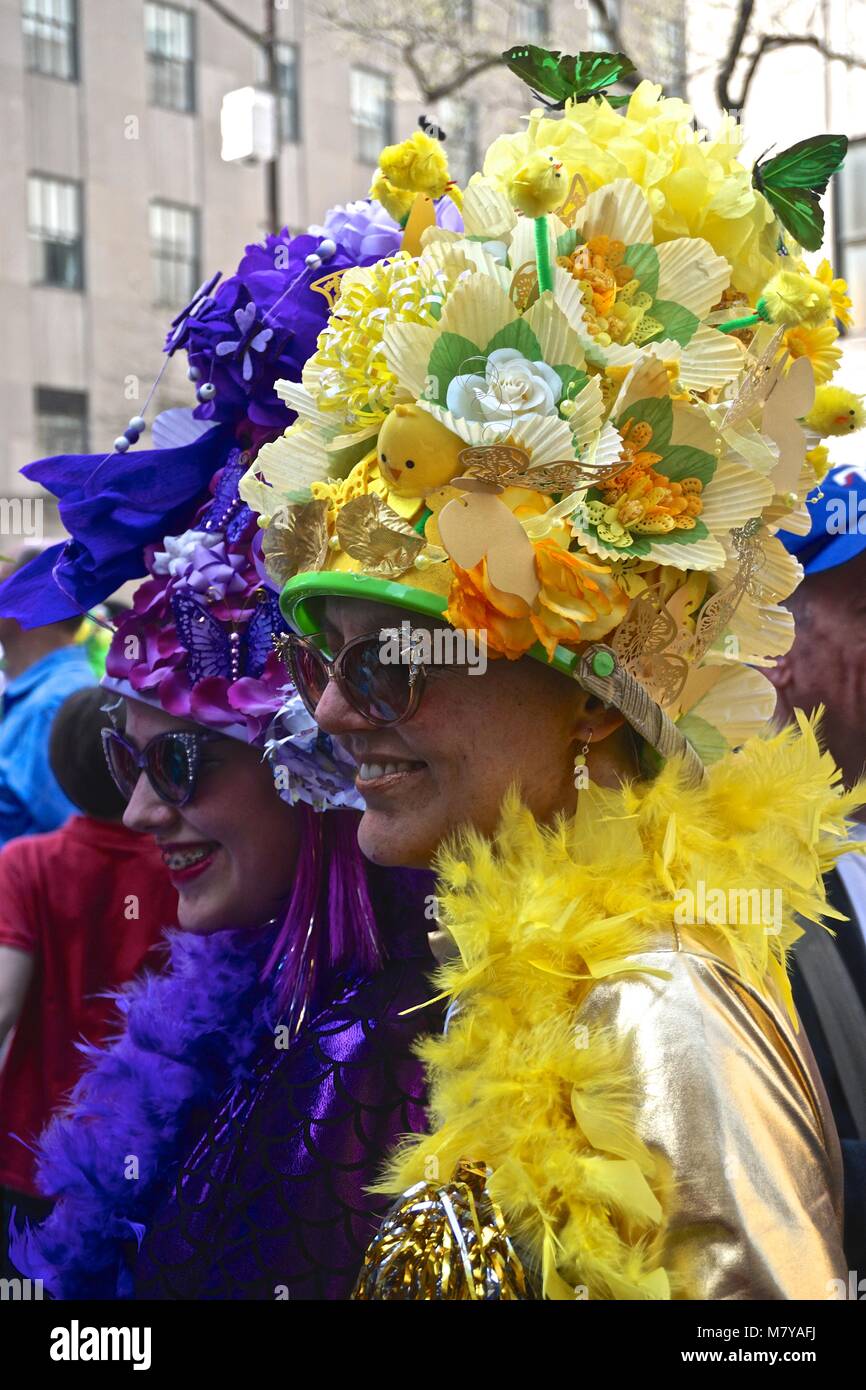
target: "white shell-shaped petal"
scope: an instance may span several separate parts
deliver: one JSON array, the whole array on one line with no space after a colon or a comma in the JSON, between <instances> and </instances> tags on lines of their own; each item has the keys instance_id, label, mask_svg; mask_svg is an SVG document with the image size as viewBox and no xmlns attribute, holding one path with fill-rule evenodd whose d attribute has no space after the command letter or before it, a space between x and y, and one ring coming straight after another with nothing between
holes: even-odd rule
<instances>
[{"instance_id":1,"label":"white shell-shaped petal","mask_svg":"<svg viewBox=\"0 0 866 1390\"><path fill-rule=\"evenodd\" d=\"M256 469L280 496L280 501L284 501L288 495L305 490L315 481L325 481L331 476L330 460L325 448L325 441L313 425L303 421L292 426L278 439L262 446L255 460Z\"/></svg>"},{"instance_id":2,"label":"white shell-shaped petal","mask_svg":"<svg viewBox=\"0 0 866 1390\"><path fill-rule=\"evenodd\" d=\"M574 456L574 438L568 425L556 415L526 415L516 417L508 433L508 438L529 455L532 466L538 467L549 463L572 460Z\"/></svg>"},{"instance_id":3,"label":"white shell-shaped petal","mask_svg":"<svg viewBox=\"0 0 866 1390\"><path fill-rule=\"evenodd\" d=\"M493 280L485 276L471 275L457 285L445 303L439 325L440 333L454 333L462 336L483 349L494 335L518 317L517 311L504 290Z\"/></svg>"},{"instance_id":4,"label":"white shell-shaped petal","mask_svg":"<svg viewBox=\"0 0 866 1390\"><path fill-rule=\"evenodd\" d=\"M680 380L686 388L696 391L702 391L723 386L734 379L743 370L744 354L742 346L736 339L711 328L700 327L686 346L680 350Z\"/></svg>"},{"instance_id":5,"label":"white shell-shaped petal","mask_svg":"<svg viewBox=\"0 0 866 1390\"><path fill-rule=\"evenodd\" d=\"M769 480L731 459L721 459L711 481L702 494L702 505L701 519L710 530L718 534L742 525L752 517L759 515L772 499L773 493L772 485Z\"/></svg>"},{"instance_id":6,"label":"white shell-shaped petal","mask_svg":"<svg viewBox=\"0 0 866 1390\"><path fill-rule=\"evenodd\" d=\"M593 236L605 235L628 244L653 242L652 216L645 193L630 179L622 178L605 185L591 194L576 216L575 223L587 240Z\"/></svg>"},{"instance_id":7,"label":"white shell-shaped petal","mask_svg":"<svg viewBox=\"0 0 866 1390\"><path fill-rule=\"evenodd\" d=\"M576 331L580 340L585 344L594 343L585 322L585 306L581 291L581 283L560 266L554 266L554 294L556 302L572 328Z\"/></svg>"},{"instance_id":8,"label":"white shell-shaped petal","mask_svg":"<svg viewBox=\"0 0 866 1390\"><path fill-rule=\"evenodd\" d=\"M721 733L731 747L736 747L747 739L760 733L774 712L776 700L775 687L759 671L739 665L718 667L718 677L693 705L689 700L689 680L683 691L679 703L690 713L706 721ZM705 674L705 669L694 673L697 681Z\"/></svg>"},{"instance_id":9,"label":"white shell-shaped petal","mask_svg":"<svg viewBox=\"0 0 866 1390\"><path fill-rule=\"evenodd\" d=\"M730 281L731 271L728 262L716 254L708 243L700 238L679 238L656 246L659 263L659 280L656 296L658 300L675 302L701 318L717 303Z\"/></svg>"},{"instance_id":10,"label":"white shell-shaped petal","mask_svg":"<svg viewBox=\"0 0 866 1390\"><path fill-rule=\"evenodd\" d=\"M428 413L442 425L467 443L467 445L482 446L496 442L509 427L508 422L501 422L493 425L489 422L473 421L454 416L451 412L431 402L419 401L417 406Z\"/></svg>"},{"instance_id":11,"label":"white shell-shaped petal","mask_svg":"<svg viewBox=\"0 0 866 1390\"><path fill-rule=\"evenodd\" d=\"M568 417L568 424L574 435L576 444L581 447L587 444L600 428L605 410L600 380L597 376L592 376L587 384L574 399L571 412Z\"/></svg>"},{"instance_id":12,"label":"white shell-shaped petal","mask_svg":"<svg viewBox=\"0 0 866 1390\"><path fill-rule=\"evenodd\" d=\"M396 322L388 325L383 336L383 349L388 366L403 387L416 398L423 394L428 373L428 365L431 353L439 334L438 328L417 324Z\"/></svg>"},{"instance_id":13,"label":"white shell-shaped petal","mask_svg":"<svg viewBox=\"0 0 866 1390\"><path fill-rule=\"evenodd\" d=\"M544 292L523 317L538 339L541 347L542 359L549 365L568 365L579 367L583 364L583 354L578 336L557 304L550 292Z\"/></svg>"},{"instance_id":14,"label":"white shell-shaped petal","mask_svg":"<svg viewBox=\"0 0 866 1390\"><path fill-rule=\"evenodd\" d=\"M497 185L481 176L473 175L463 194L463 218L465 231L468 236L482 235L491 240L498 239L506 240L514 227L517 217L502 189Z\"/></svg>"},{"instance_id":15,"label":"white shell-shaped petal","mask_svg":"<svg viewBox=\"0 0 866 1390\"><path fill-rule=\"evenodd\" d=\"M291 381L282 379L275 382L275 393L291 410L295 411L299 418L313 423L325 433L335 433L336 428L334 419L319 410L316 401L304 385Z\"/></svg>"}]
</instances>

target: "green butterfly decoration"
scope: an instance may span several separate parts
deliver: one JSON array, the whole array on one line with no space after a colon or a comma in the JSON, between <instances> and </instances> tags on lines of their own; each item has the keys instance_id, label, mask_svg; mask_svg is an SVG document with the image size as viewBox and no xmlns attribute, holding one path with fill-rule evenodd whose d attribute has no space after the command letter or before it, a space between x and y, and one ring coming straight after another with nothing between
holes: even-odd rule
<instances>
[{"instance_id":1,"label":"green butterfly decoration","mask_svg":"<svg viewBox=\"0 0 866 1390\"><path fill-rule=\"evenodd\" d=\"M587 52L570 55L552 51L529 44L520 44L502 53L502 59L511 71L529 85L536 99L552 110L562 110L569 99L579 101L594 96L604 96L613 107L622 106L628 102L629 96L608 96L604 88L635 72L634 64L622 54Z\"/></svg>"},{"instance_id":2,"label":"green butterfly decoration","mask_svg":"<svg viewBox=\"0 0 866 1390\"><path fill-rule=\"evenodd\" d=\"M845 135L827 134L804 140L766 161L760 160L753 166L752 183L766 197L783 226L806 250L815 251L821 247L824 231L824 219L819 198L826 190L830 178L842 168L849 140Z\"/></svg>"}]
</instances>

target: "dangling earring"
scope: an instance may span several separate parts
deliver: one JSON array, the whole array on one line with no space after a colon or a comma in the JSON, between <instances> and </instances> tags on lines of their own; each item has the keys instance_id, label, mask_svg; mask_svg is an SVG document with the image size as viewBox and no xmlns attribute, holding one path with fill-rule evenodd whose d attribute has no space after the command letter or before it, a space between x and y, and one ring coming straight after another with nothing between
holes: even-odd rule
<instances>
[{"instance_id":1,"label":"dangling earring","mask_svg":"<svg viewBox=\"0 0 866 1390\"><path fill-rule=\"evenodd\" d=\"M584 743L574 758L574 785L579 790L585 788L588 784L587 756L593 735L591 729Z\"/></svg>"}]
</instances>

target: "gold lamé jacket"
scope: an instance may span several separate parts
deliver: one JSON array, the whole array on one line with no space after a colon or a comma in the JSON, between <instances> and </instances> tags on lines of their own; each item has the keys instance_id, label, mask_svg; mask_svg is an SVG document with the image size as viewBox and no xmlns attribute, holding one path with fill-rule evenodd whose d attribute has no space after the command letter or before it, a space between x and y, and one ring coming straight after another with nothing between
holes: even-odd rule
<instances>
[{"instance_id":1,"label":"gold lam\u00e9 jacket","mask_svg":"<svg viewBox=\"0 0 866 1390\"><path fill-rule=\"evenodd\" d=\"M796 1032L780 999L751 988L717 949L703 944L695 928L672 928L669 938L630 960L667 973L667 979L637 970L597 984L583 1004L578 1021L592 1028L609 1027L630 1041L633 1053L636 1129L671 1178L665 1195L666 1233L663 1262L670 1273L675 1297L700 1300L832 1299L834 1279L848 1279L842 1244L842 1168L840 1147L826 1094L803 1029Z\"/></svg>"}]
</instances>

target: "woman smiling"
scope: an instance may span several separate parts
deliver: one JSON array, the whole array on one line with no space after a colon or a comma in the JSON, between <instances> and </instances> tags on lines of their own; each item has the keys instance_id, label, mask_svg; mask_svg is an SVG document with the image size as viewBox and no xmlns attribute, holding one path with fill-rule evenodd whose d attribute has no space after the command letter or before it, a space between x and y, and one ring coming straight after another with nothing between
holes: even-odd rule
<instances>
[{"instance_id":1,"label":"woman smiling","mask_svg":"<svg viewBox=\"0 0 866 1390\"><path fill-rule=\"evenodd\" d=\"M620 115L598 99L566 101L562 123L533 116L527 134L499 140L487 176L474 175L463 195L464 233L428 226L411 257L353 273L299 385L280 387L300 420L260 453L240 491L263 516L265 554L294 633L280 644L307 710L357 765L361 850L375 863L437 870L436 997L448 999L447 1026L422 1043L430 1088L426 1135L403 1136L377 1189L398 1200L367 1251L358 1298L776 1299L828 1297L846 1263L841 1243L841 1156L826 1097L792 1005L786 965L803 917L830 916L820 873L847 847L845 817L855 806L810 724L768 737L774 690L761 672L792 640L791 618L780 604L800 577L774 532L799 523L812 474L802 424L813 394L809 363L778 360L769 304L786 324L829 312L829 298L785 243L771 210L733 159L718 175L751 230L737 245L707 216L703 235L670 236L652 182L665 161L713 153L703 137L645 82ZM487 645L487 671L410 653L440 650L443 623ZM400 154L425 136L382 152L382 174L399 169L404 198L417 187ZM760 298L750 287L758 225L771 284ZM405 662L385 659L387 632L409 623ZM353 466L338 472L328 450L357 436ZM625 162L647 126L654 158ZM362 382L351 371L360 344L375 367ZM685 901L739 906L690 914ZM545 178L526 198L527 170L538 166ZM750 904L781 904L770 923Z\"/></svg>"}]
</instances>

